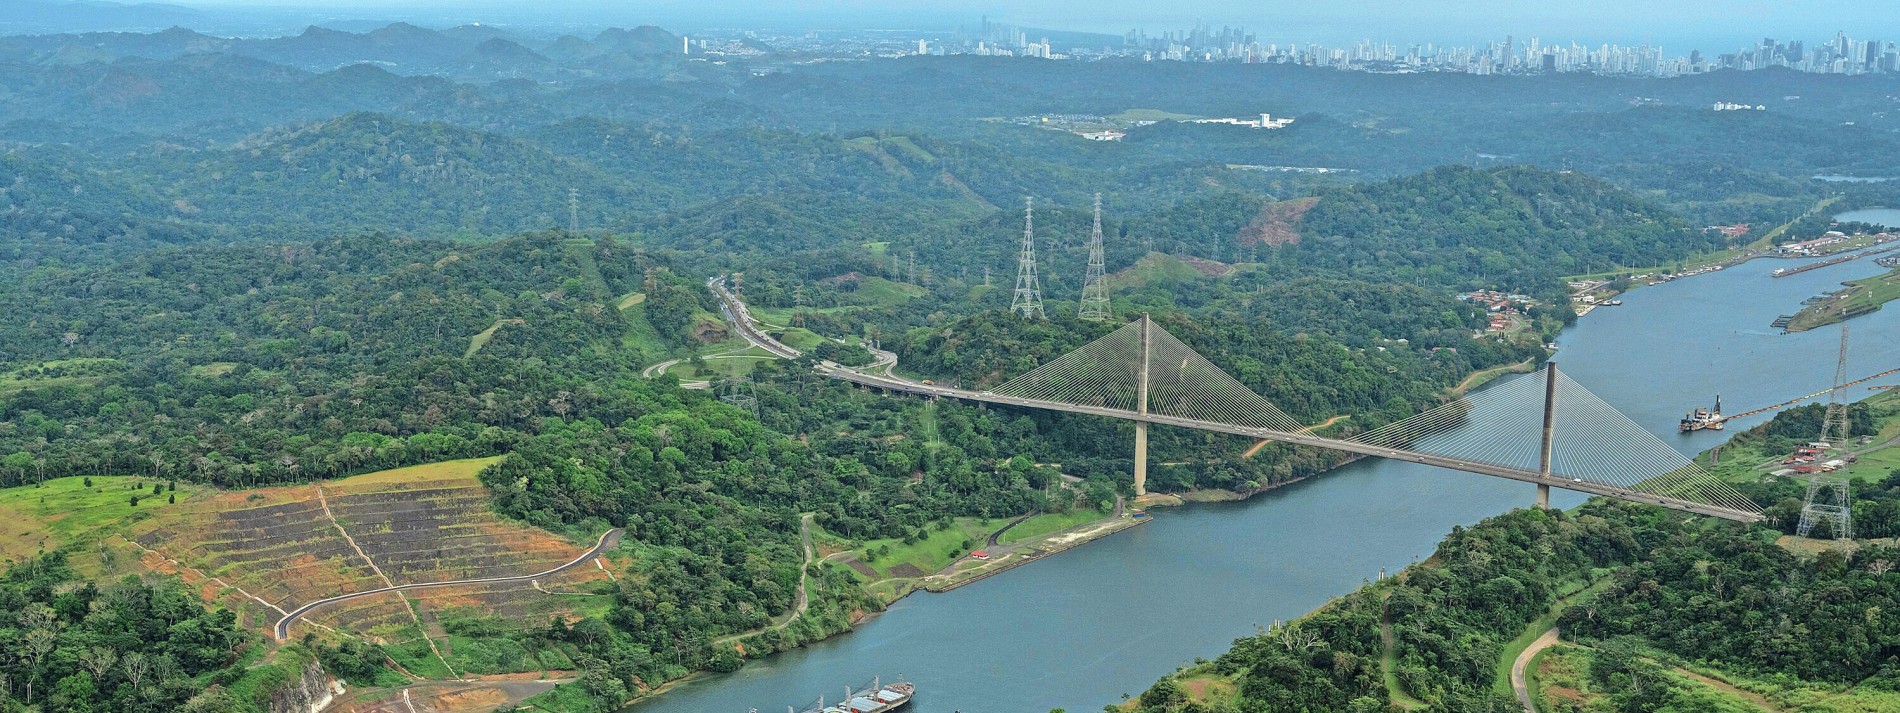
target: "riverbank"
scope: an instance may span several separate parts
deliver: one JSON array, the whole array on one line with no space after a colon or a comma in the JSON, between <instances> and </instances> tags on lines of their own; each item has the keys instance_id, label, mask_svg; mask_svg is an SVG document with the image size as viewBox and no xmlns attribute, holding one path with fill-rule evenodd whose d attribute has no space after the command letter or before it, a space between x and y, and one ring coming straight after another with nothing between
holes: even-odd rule
<instances>
[{"instance_id":1,"label":"riverbank","mask_svg":"<svg viewBox=\"0 0 1900 713\"><path fill-rule=\"evenodd\" d=\"M986 550L984 558L967 557L952 564L949 572L941 572L923 581L921 589L933 593L944 593L1003 573L1010 570L1069 550L1149 522L1150 518L1143 512L1117 513L1102 520L1023 541Z\"/></svg>"},{"instance_id":2,"label":"riverbank","mask_svg":"<svg viewBox=\"0 0 1900 713\"><path fill-rule=\"evenodd\" d=\"M1879 310L1886 303L1900 298L1900 268L1886 274L1845 282L1846 288L1830 295L1823 301L1806 307L1795 314L1787 324L1786 331L1799 332L1834 324Z\"/></svg>"}]
</instances>

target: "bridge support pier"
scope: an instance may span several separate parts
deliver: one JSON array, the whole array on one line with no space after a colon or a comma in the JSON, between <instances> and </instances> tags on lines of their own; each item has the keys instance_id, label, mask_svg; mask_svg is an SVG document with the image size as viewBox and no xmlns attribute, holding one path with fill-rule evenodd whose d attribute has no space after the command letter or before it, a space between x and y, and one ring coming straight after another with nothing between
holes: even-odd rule
<instances>
[{"instance_id":1,"label":"bridge support pier","mask_svg":"<svg viewBox=\"0 0 1900 713\"><path fill-rule=\"evenodd\" d=\"M1136 421L1135 425L1134 458L1134 486L1137 497L1146 495L1145 482L1147 478L1148 422Z\"/></svg>"},{"instance_id":2,"label":"bridge support pier","mask_svg":"<svg viewBox=\"0 0 1900 713\"><path fill-rule=\"evenodd\" d=\"M1547 363L1545 399L1542 430L1539 476L1543 482L1537 483L1536 508L1548 510L1550 505L1553 441L1556 393L1558 376L1557 363L1553 361Z\"/></svg>"}]
</instances>

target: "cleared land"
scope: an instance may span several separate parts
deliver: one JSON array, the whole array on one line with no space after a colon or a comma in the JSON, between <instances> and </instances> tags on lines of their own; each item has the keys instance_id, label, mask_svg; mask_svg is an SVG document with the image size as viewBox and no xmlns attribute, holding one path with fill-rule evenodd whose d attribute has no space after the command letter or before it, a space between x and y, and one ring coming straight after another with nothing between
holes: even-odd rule
<instances>
[{"instance_id":1,"label":"cleared land","mask_svg":"<svg viewBox=\"0 0 1900 713\"><path fill-rule=\"evenodd\" d=\"M1845 319L1870 313L1879 309L1886 303L1900 298L1900 268L1885 274L1847 282L1848 289L1825 301L1806 307L1796 314L1786 329L1792 332L1803 331L1837 323Z\"/></svg>"},{"instance_id":2,"label":"cleared land","mask_svg":"<svg viewBox=\"0 0 1900 713\"><path fill-rule=\"evenodd\" d=\"M50 388L60 386L87 385L95 384L104 376L124 368L123 363L116 359L98 358L79 358L49 361L0 373L0 395L31 389Z\"/></svg>"},{"instance_id":3,"label":"cleared land","mask_svg":"<svg viewBox=\"0 0 1900 713\"><path fill-rule=\"evenodd\" d=\"M265 630L286 611L327 597L403 584L535 574L569 561L588 549L537 529L501 519L488 506L488 494L474 476L495 459L469 459L392 470L321 484L247 491L218 494L169 508L124 530L127 540L143 552L148 568L177 572L202 585L205 595L239 611L246 624ZM378 641L396 643L444 635L436 619L440 609L482 609L504 621L533 620L531 625L544 625L550 615L569 615L593 605L586 596L547 593L523 583L370 597L324 609L299 627L355 630ZM606 574L590 567L538 584L551 590L579 592ZM413 631L419 620L435 631Z\"/></svg>"},{"instance_id":4,"label":"cleared land","mask_svg":"<svg viewBox=\"0 0 1900 713\"><path fill-rule=\"evenodd\" d=\"M91 488L85 485L87 478L73 477L48 480L36 486L24 486L0 490L0 557L13 562L61 547L86 543L113 530L167 511L188 507L191 500L205 493L197 486L181 485L176 494L177 504L169 504L172 494L154 495L151 486L162 481L126 476L97 476L91 478ZM138 506L131 503L132 496L140 497ZM74 547L75 551L89 551L94 548Z\"/></svg>"},{"instance_id":5,"label":"cleared land","mask_svg":"<svg viewBox=\"0 0 1900 713\"><path fill-rule=\"evenodd\" d=\"M1855 453L1858 460L1835 474L1865 482L1883 479L1896 468L1900 468L1900 390L1886 390L1862 401L1873 410L1878 432L1867 445L1852 445L1849 450ZM1720 463L1710 464L1710 453L1700 455L1697 460L1719 477L1732 482L1747 482L1761 479L1776 470L1786 467L1781 461L1788 453L1766 451L1760 441L1730 442L1720 447Z\"/></svg>"}]
</instances>

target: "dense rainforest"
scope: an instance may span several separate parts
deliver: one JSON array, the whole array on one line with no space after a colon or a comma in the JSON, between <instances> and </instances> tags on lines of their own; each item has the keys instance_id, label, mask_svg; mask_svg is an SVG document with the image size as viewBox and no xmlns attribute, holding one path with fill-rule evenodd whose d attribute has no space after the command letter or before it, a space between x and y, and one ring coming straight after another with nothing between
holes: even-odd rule
<instances>
[{"instance_id":1,"label":"dense rainforest","mask_svg":"<svg viewBox=\"0 0 1900 713\"><path fill-rule=\"evenodd\" d=\"M1074 416L888 398L812 377L807 363L757 365L749 375L756 411L643 369L675 357L706 379L710 350L736 350L703 280L742 272L748 302L823 359L864 360L863 340L898 353L904 373L987 388L1115 327L1073 319L1098 192L1115 310L1122 320L1143 313L1300 420L1352 434L1440 404L1473 371L1533 365L1570 315L1560 277L1615 267L1664 267L1732 244L1705 223L1784 223L1838 191L1847 205L1879 205L1880 186L1825 186L1813 173L1876 174L1900 147L1884 114L1889 78L1811 81L1772 71L1655 82L1552 75L1492 84L1451 76L1401 78L1287 67L1008 62L958 56L842 63L694 62L672 54L681 38L652 27L538 41L479 26L437 31L402 24L362 34L323 29L271 40L214 38L180 29L160 33L0 38L0 314L0 457L0 485L24 487L60 475L131 474L235 488L305 482L456 457L503 456L481 476L503 514L576 537L624 526L636 558L602 616L512 634L575 646L584 705L601 709L692 671L740 665L720 638L760 628L794 607L804 573L811 612L753 642L756 656L834 634L875 603L843 567L800 569L802 518L839 537L918 540L957 517L1007 517L1082 504L1107 509L1132 486L1124 428ZM7 573L0 632L13 631L0 705L22 694L78 710L246 710L259 687L244 683L256 643L169 582L82 584L52 555ZM1391 592L1400 681L1444 710L1485 710L1483 653L1590 571L1623 567L1691 529L1604 506L1586 515L1528 514L1453 535L1439 562ZM1338 622L1279 629L1221 665L1263 700L1287 693L1309 710L1353 710L1378 688L1378 610L1358 600ZM1340 456L1201 433L1156 428L1154 489L1256 491L1334 467ZM1093 142L996 118L1124 111L1135 95L1200 115L1300 115L1282 132L1164 122L1132 129L1124 142ZM1050 319L1024 322L1007 311L1029 196ZM1537 301L1509 333L1486 332L1489 314L1455 295L1478 288L1524 293ZM310 654L347 679L374 680L381 664L374 646L313 644ZM1708 100L1805 95L1764 116L1713 116ZM143 621L137 639L88 637L117 618ZM1165 710L1179 702L1165 691L1139 705ZM1326 174L1254 169L1329 166Z\"/></svg>"},{"instance_id":2,"label":"dense rainforest","mask_svg":"<svg viewBox=\"0 0 1900 713\"><path fill-rule=\"evenodd\" d=\"M272 686L293 673L275 662L261 665L262 637L238 629L235 615L225 610L206 611L193 590L174 578L147 582L133 576L111 583L86 582L72 571L63 554L55 552L14 564L0 575L0 678L0 711L184 713L258 713L270 709Z\"/></svg>"},{"instance_id":3,"label":"dense rainforest","mask_svg":"<svg viewBox=\"0 0 1900 713\"><path fill-rule=\"evenodd\" d=\"M1876 697L1900 690L1900 630L1884 612L1900 604L1900 576L1892 573L1900 551L1879 546L1802 557L1775 544L1773 532L1698 519L1686 520L1637 506L1598 499L1573 512L1518 511L1451 532L1430 560L1337 600L1318 611L1237 641L1229 652L1165 678L1118 711L1374 712L1390 710L1394 699L1418 701L1414 709L1454 712L1523 710L1514 697L1495 686L1509 644L1555 607L1563 611L1558 624L1564 638L1594 651L1589 675L1609 706L1613 711L1727 711L1671 666L1688 665L1773 677L1781 687L1854 688ZM1232 690L1226 698L1189 695L1210 690Z\"/></svg>"}]
</instances>

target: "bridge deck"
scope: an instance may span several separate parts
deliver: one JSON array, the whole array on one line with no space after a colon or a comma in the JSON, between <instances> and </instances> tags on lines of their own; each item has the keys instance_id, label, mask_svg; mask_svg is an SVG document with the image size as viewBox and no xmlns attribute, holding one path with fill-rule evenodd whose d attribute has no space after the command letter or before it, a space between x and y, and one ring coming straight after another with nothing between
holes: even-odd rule
<instances>
[{"instance_id":1,"label":"bridge deck","mask_svg":"<svg viewBox=\"0 0 1900 713\"><path fill-rule=\"evenodd\" d=\"M1235 435L1255 439L1329 449L1474 473L1658 506L1695 514L1743 522L1757 522L1765 518L1760 514L1642 492L1589 481L1544 476L1535 471L1472 460L1454 458L1311 435L1237 426L1223 423L1009 396L985 391L974 391L868 374L840 366L820 365L816 369L828 377L874 388L926 396L955 398L969 401L1093 415ZM757 330L745 306L716 279L708 283L743 336L758 346L786 359L795 359L803 354Z\"/></svg>"}]
</instances>

